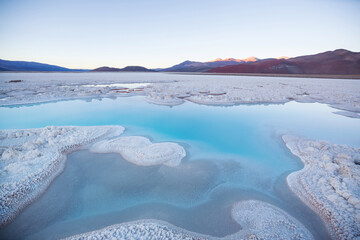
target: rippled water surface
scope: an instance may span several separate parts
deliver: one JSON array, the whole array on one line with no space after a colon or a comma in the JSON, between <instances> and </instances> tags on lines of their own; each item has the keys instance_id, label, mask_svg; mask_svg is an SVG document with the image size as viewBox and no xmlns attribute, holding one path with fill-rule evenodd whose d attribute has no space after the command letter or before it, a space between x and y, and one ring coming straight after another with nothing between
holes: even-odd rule
<instances>
[{"instance_id":1,"label":"rippled water surface","mask_svg":"<svg viewBox=\"0 0 360 240\"><path fill-rule=\"evenodd\" d=\"M164 220L191 231L217 236L225 236L241 229L231 218L230 212L232 204L243 199L260 199L271 203L283 209L303 223L319 239L327 237L319 218L301 203L287 188L285 179L289 172L300 169L302 165L299 160L291 155L279 137L286 132L314 139L322 139L341 144L360 146L360 120L333 114L334 109L322 104L289 103L276 105L242 105L227 107L197 105L189 102L175 107L160 106L146 103L143 97L124 98L84 101L80 100L56 102L26 106L0 108L0 129L42 127L50 125L123 125L126 129L125 135L141 135L149 137L153 142L170 141L178 142L187 150L187 156L178 167L172 168L164 166L140 167L124 161L119 154L95 154L82 150L69 155L65 170L39 199L28 207L9 225L0 231L0 237L7 239L47 239L63 237L100 228L112 224L139 219L151 218Z\"/></svg>"}]
</instances>

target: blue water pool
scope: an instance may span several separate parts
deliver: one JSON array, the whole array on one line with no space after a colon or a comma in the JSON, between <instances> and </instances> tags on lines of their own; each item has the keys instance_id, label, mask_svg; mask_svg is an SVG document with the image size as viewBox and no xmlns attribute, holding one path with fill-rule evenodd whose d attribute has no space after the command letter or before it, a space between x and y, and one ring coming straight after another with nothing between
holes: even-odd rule
<instances>
[{"instance_id":1,"label":"blue water pool","mask_svg":"<svg viewBox=\"0 0 360 240\"><path fill-rule=\"evenodd\" d=\"M153 142L171 141L180 143L187 150L187 156L179 167L173 168L163 166L141 167L125 162L118 154L95 154L82 150L69 155L65 171L55 180L47 191L35 202L28 207L9 225L0 231L0 236L10 239L47 239L64 237L97 229L112 224L139 219L150 218L160 219L189 230L216 236L225 236L241 229L230 217L230 210L233 203L243 199L260 199L271 203L283 209L303 223L319 239L327 237L324 227L318 217L298 200L289 190L286 185L286 176L292 171L299 170L302 166L299 160L291 155L282 142L280 136L285 133L295 134L309 138L327 140L335 143L360 146L360 120L333 114L334 109L322 104L310 104L291 102L285 104L259 105L242 105L227 107L199 105L187 102L181 105L172 107L160 106L146 103L142 97L123 98L86 101L78 100L0 108L0 129L21 128L34 128L52 125L123 125L126 129L125 135L140 135L149 137Z\"/></svg>"}]
</instances>

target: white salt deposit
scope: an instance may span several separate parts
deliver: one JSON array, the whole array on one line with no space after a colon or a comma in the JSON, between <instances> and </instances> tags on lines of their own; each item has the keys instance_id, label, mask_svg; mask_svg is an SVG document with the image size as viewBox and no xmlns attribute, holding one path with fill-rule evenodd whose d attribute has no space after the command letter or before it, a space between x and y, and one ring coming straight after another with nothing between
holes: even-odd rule
<instances>
[{"instance_id":1,"label":"white salt deposit","mask_svg":"<svg viewBox=\"0 0 360 240\"><path fill-rule=\"evenodd\" d=\"M96 239L126 239L149 240L181 240L193 240L208 239L212 237L190 232L176 227L168 223L162 221L156 220L143 220L139 221L131 222L109 226L105 228L91 232L86 233L73 236L66 238L66 240L73 240Z\"/></svg>"},{"instance_id":2,"label":"white salt deposit","mask_svg":"<svg viewBox=\"0 0 360 240\"><path fill-rule=\"evenodd\" d=\"M284 135L283 139L290 151L301 159L304 164L304 168L287 176L287 181L290 188L299 198L320 215L327 225L329 231L335 239L356 239L360 238L360 148L353 148L343 145L332 144L324 141L316 141L305 139L296 136Z\"/></svg>"},{"instance_id":3,"label":"white salt deposit","mask_svg":"<svg viewBox=\"0 0 360 240\"><path fill-rule=\"evenodd\" d=\"M179 145L175 143L167 142L157 143L153 143L148 139L144 137L136 136L131 136L129 137L121 137L114 139L110 140L106 140L96 143L91 147L90 151L97 153L117 153L121 154L124 159L128 161L137 165L144 166L148 166L164 164L164 165L173 167L179 165L181 161L186 155L185 149Z\"/></svg>"},{"instance_id":4,"label":"white salt deposit","mask_svg":"<svg viewBox=\"0 0 360 240\"><path fill-rule=\"evenodd\" d=\"M313 239L313 237L307 229L302 224L282 210L270 204L261 201L253 200L246 201L243 201L235 204L232 210L232 218L241 225L242 229L236 235L242 238L249 239Z\"/></svg>"},{"instance_id":5,"label":"white salt deposit","mask_svg":"<svg viewBox=\"0 0 360 240\"><path fill-rule=\"evenodd\" d=\"M144 137L140 136L131 136L129 137L124 137L101 141L94 144L93 145L90 150L91 151L95 153L110 153L112 152L121 154L124 150L129 149L135 149L151 145L152 144L150 140Z\"/></svg>"},{"instance_id":6,"label":"white salt deposit","mask_svg":"<svg viewBox=\"0 0 360 240\"><path fill-rule=\"evenodd\" d=\"M82 127L56 127L55 126L37 129L19 130L4 130L0 131L0 226L5 224L15 217L17 213L46 189L51 182L63 169L66 158L66 153L77 148L81 145L90 142L103 136L111 137L120 135L125 129L120 126Z\"/></svg>"}]
</instances>

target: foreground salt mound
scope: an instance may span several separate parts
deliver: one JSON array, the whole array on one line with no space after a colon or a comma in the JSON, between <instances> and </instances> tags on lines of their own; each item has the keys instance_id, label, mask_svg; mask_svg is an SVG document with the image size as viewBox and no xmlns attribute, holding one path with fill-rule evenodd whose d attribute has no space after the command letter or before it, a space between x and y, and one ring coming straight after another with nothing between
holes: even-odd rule
<instances>
[{"instance_id":1,"label":"foreground salt mound","mask_svg":"<svg viewBox=\"0 0 360 240\"><path fill-rule=\"evenodd\" d=\"M302 170L290 174L287 178L288 185L291 189L299 198L320 215L327 225L328 229L334 238L339 239L360 239L360 149L342 145L338 145L323 141L315 141L298 137L297 136L285 135L283 139L290 151L301 159L305 166Z\"/></svg>"},{"instance_id":2,"label":"foreground salt mound","mask_svg":"<svg viewBox=\"0 0 360 240\"><path fill-rule=\"evenodd\" d=\"M152 219L137 221L113 225L102 229L73 236L66 238L68 240L99 239L152 239L156 240L181 239L223 239L234 240L242 239L246 240L255 239L314 239L308 231L303 225L283 211L276 207L264 202L255 200L241 201L233 206L232 213L233 219L241 225L242 229L234 234L220 238L210 236L188 231L166 222Z\"/></svg>"},{"instance_id":3,"label":"foreground salt mound","mask_svg":"<svg viewBox=\"0 0 360 240\"><path fill-rule=\"evenodd\" d=\"M0 226L4 225L14 218L18 212L45 190L54 178L63 170L66 158L66 153L77 148L81 145L90 142L103 136L111 137L120 135L125 129L120 126L102 126L100 127L49 127L37 129L19 130L4 130L0 131Z\"/></svg>"},{"instance_id":4,"label":"foreground salt mound","mask_svg":"<svg viewBox=\"0 0 360 240\"><path fill-rule=\"evenodd\" d=\"M66 240L73 240L96 239L126 239L149 240L171 240L169 239L178 240L182 240L209 239L208 237L203 235L190 232L174 226L168 223L162 221L156 220L143 220L139 221L131 222L109 226L105 228L91 232L86 233L73 236L66 238Z\"/></svg>"},{"instance_id":5,"label":"foreground salt mound","mask_svg":"<svg viewBox=\"0 0 360 240\"><path fill-rule=\"evenodd\" d=\"M244 201L235 204L232 210L232 216L234 220L240 224L243 229L236 234L239 238L252 239L313 239L313 237L307 229L302 224L282 210L270 204L256 200L250 200Z\"/></svg>"},{"instance_id":6,"label":"foreground salt mound","mask_svg":"<svg viewBox=\"0 0 360 240\"><path fill-rule=\"evenodd\" d=\"M96 153L117 153L121 154L124 159L130 162L140 166L148 166L164 164L164 165L172 167L180 165L181 160L187 155L184 149L179 145L175 143L167 142L157 143L153 143L148 139L144 137L138 136L130 136L128 137L121 137L110 140L106 140L96 143L91 147L90 151Z\"/></svg>"}]
</instances>

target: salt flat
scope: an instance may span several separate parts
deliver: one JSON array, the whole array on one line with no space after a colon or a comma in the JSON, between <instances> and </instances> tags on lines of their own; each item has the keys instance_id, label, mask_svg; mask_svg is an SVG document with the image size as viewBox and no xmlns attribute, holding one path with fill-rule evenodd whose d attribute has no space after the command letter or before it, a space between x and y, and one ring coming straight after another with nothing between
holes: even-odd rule
<instances>
[{"instance_id":1,"label":"salt flat","mask_svg":"<svg viewBox=\"0 0 360 240\"><path fill-rule=\"evenodd\" d=\"M360 81L356 80L342 79L298 78L232 76L212 75L188 75L157 73L66 73L52 74L50 80L46 73L0 73L0 106L19 104L36 103L68 99L113 97L139 95L144 95L150 103L169 105L175 105L190 101L202 104L217 105L231 105L243 103L282 103L290 101L307 102L318 102L328 104L335 108L356 113L358 118L360 111ZM152 83L146 86L132 89L125 87L112 87L107 85L118 83ZM12 80L23 80L20 82L9 82Z\"/></svg>"}]
</instances>

